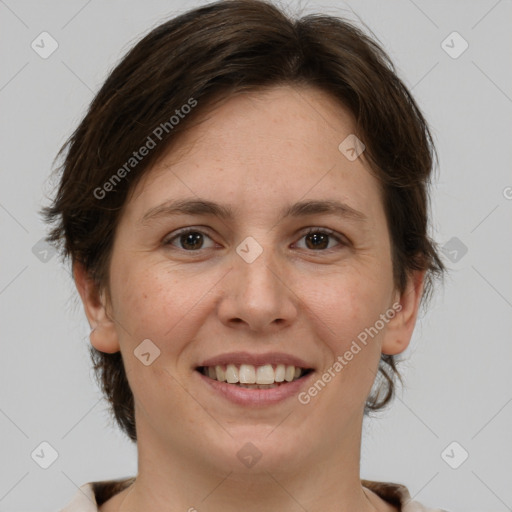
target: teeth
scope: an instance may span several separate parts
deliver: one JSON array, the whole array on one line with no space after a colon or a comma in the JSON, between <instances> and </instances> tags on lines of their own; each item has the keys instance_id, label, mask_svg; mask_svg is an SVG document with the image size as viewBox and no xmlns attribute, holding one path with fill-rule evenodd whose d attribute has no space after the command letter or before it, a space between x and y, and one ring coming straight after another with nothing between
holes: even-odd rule
<instances>
[{"instance_id":1,"label":"teeth","mask_svg":"<svg viewBox=\"0 0 512 512\"><path fill-rule=\"evenodd\" d=\"M249 389L268 389L278 387L276 384L273 383L268 385L248 384L239 384L239 387L241 387Z\"/></svg>"},{"instance_id":2,"label":"teeth","mask_svg":"<svg viewBox=\"0 0 512 512\"><path fill-rule=\"evenodd\" d=\"M272 365L268 364L263 366L258 367L256 373L256 382L259 384L273 384L275 380L275 373ZM300 374L300 368L298 368L299 372Z\"/></svg>"},{"instance_id":3,"label":"teeth","mask_svg":"<svg viewBox=\"0 0 512 512\"><path fill-rule=\"evenodd\" d=\"M231 384L239 384L241 387L266 389L276 387L275 383L280 383L285 381L290 382L299 378L303 372L302 368L291 365L278 364L275 368L270 364L255 367L254 365L242 364L239 367L233 364L228 364L226 367L219 365L204 368L204 374L213 379L222 382L227 382Z\"/></svg>"},{"instance_id":4,"label":"teeth","mask_svg":"<svg viewBox=\"0 0 512 512\"><path fill-rule=\"evenodd\" d=\"M238 370L235 365L231 364L228 364L226 368L226 374L225 372L226 379L228 383L238 383L239 381Z\"/></svg>"},{"instance_id":5,"label":"teeth","mask_svg":"<svg viewBox=\"0 0 512 512\"><path fill-rule=\"evenodd\" d=\"M285 375L285 379L287 382L291 382L294 378L295 372L295 367L293 366L287 366L286 369Z\"/></svg>"},{"instance_id":6,"label":"teeth","mask_svg":"<svg viewBox=\"0 0 512 512\"><path fill-rule=\"evenodd\" d=\"M216 380L220 381L221 382L225 382L226 380L226 376L224 371L222 367L218 365L216 367L215 365L216 376Z\"/></svg>"},{"instance_id":7,"label":"teeth","mask_svg":"<svg viewBox=\"0 0 512 512\"><path fill-rule=\"evenodd\" d=\"M278 382L283 382L285 378L285 374L286 370L285 365L281 364L280 364L278 365L277 365L275 373L275 381Z\"/></svg>"},{"instance_id":8,"label":"teeth","mask_svg":"<svg viewBox=\"0 0 512 512\"><path fill-rule=\"evenodd\" d=\"M245 364L241 364L239 371L239 382L246 384L253 384L255 383L262 384L263 382L256 381L256 371L254 366Z\"/></svg>"}]
</instances>

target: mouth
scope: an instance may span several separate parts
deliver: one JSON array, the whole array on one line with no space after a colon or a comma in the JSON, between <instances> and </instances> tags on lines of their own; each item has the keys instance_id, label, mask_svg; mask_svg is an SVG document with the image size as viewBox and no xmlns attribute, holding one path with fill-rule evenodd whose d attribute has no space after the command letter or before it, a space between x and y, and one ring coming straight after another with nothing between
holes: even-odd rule
<instances>
[{"instance_id":1,"label":"mouth","mask_svg":"<svg viewBox=\"0 0 512 512\"><path fill-rule=\"evenodd\" d=\"M316 374L316 370L308 364L307 359L302 359L292 353L278 352L258 353L241 351L221 354L199 362L198 366L192 368L200 383L205 384L204 391L214 399L226 400L238 406L259 408L275 405L291 399L307 386Z\"/></svg>"},{"instance_id":2,"label":"mouth","mask_svg":"<svg viewBox=\"0 0 512 512\"><path fill-rule=\"evenodd\" d=\"M211 380L241 388L257 390L278 388L294 382L303 379L314 370L311 368L303 368L295 365L275 364L252 365L252 364L229 364L225 365L200 366L195 369L205 377Z\"/></svg>"}]
</instances>

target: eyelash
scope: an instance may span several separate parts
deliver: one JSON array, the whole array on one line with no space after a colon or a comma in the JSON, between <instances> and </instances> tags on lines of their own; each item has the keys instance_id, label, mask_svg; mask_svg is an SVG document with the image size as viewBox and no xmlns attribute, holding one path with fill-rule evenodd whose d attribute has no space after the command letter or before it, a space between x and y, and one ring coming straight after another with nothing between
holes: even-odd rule
<instances>
[{"instance_id":1,"label":"eyelash","mask_svg":"<svg viewBox=\"0 0 512 512\"><path fill-rule=\"evenodd\" d=\"M348 242L335 232L327 228L316 228L308 228L308 230L301 235L301 239L309 235L316 234L324 234L333 238L343 247L348 245ZM164 239L163 244L165 246L172 246L172 242L182 236L187 234L194 233L204 235L211 239L209 235L202 230L191 227L187 228L184 228L174 233L172 237ZM177 248L175 248L184 252L193 253L197 253L205 249L192 250L188 250ZM327 249L311 250L311 252L330 252L336 249L334 248Z\"/></svg>"}]
</instances>

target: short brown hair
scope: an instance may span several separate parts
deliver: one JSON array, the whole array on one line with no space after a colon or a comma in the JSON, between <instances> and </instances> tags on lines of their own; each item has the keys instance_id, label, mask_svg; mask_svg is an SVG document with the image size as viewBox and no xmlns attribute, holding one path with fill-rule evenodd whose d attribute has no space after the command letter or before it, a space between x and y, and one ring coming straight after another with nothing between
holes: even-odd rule
<instances>
[{"instance_id":1,"label":"short brown hair","mask_svg":"<svg viewBox=\"0 0 512 512\"><path fill-rule=\"evenodd\" d=\"M412 270L426 270L426 284L423 298L430 293L433 276L442 275L444 268L428 232L428 188L435 155L435 148L425 119L382 48L357 27L340 18L317 14L293 19L272 4L258 0L229 0L216 2L191 10L158 26L133 47L110 74L75 131L57 155L65 156L58 190L51 206L41 210L48 224L56 222L46 240L61 249L62 258L81 263L100 291L108 291L109 266L115 229L130 192L151 165L216 98L228 98L240 92L281 85L314 86L328 93L352 112L358 136L366 145L365 158L382 187L384 206L390 231L394 278L398 290L403 291ZM102 353L91 347L91 355L98 380L120 427L135 442L136 436L133 395L126 378L121 353ZM394 394L394 376L399 376L393 356L382 355L379 370L381 383L367 399L365 413L386 406ZM160 126L158 144L144 158L128 168L126 163L137 149L146 143ZM193 111L172 122L184 105L191 105L195 102Z\"/></svg>"}]
</instances>

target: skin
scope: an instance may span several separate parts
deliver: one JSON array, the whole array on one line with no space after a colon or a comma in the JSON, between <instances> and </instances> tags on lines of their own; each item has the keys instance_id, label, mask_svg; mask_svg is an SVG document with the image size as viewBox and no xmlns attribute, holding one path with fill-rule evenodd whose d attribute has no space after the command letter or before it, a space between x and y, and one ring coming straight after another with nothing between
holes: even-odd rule
<instances>
[{"instance_id":1,"label":"skin","mask_svg":"<svg viewBox=\"0 0 512 512\"><path fill-rule=\"evenodd\" d=\"M121 350L135 402L139 466L136 483L101 505L101 512L124 511L200 510L209 512L278 510L283 511L389 511L397 510L360 484L359 465L364 404L373 383L381 354L397 354L406 349L414 329L425 273L412 273L404 293L398 293L393 280L389 233L378 183L368 170L362 156L350 162L337 147L354 129L352 115L330 96L314 88L281 86L231 97L202 120L150 169L126 203L115 237L110 270L110 301L96 289L79 264L74 267L75 280L92 328L91 343L100 351L111 353ZM295 396L275 405L257 408L236 405L213 393L193 371L206 358L233 351L260 353L279 351L299 356L316 369L316 381L364 330L398 302L403 309L305 406ZM166 216L142 225L140 218L150 209L171 199L201 198L233 207L233 219L194 215ZM362 221L324 213L283 220L278 213L284 206L311 199L342 201L367 217ZM152 340L162 353L151 365L145 366L132 353L144 338ZM246 263L235 250L248 235L256 239L264 251L253 263ZM206 234L192 251L180 237L165 245L178 228L193 227ZM235 455L248 441L257 447L263 456L253 467L246 468ZM337 234L318 248L304 232L309 227L332 229Z\"/></svg>"}]
</instances>

